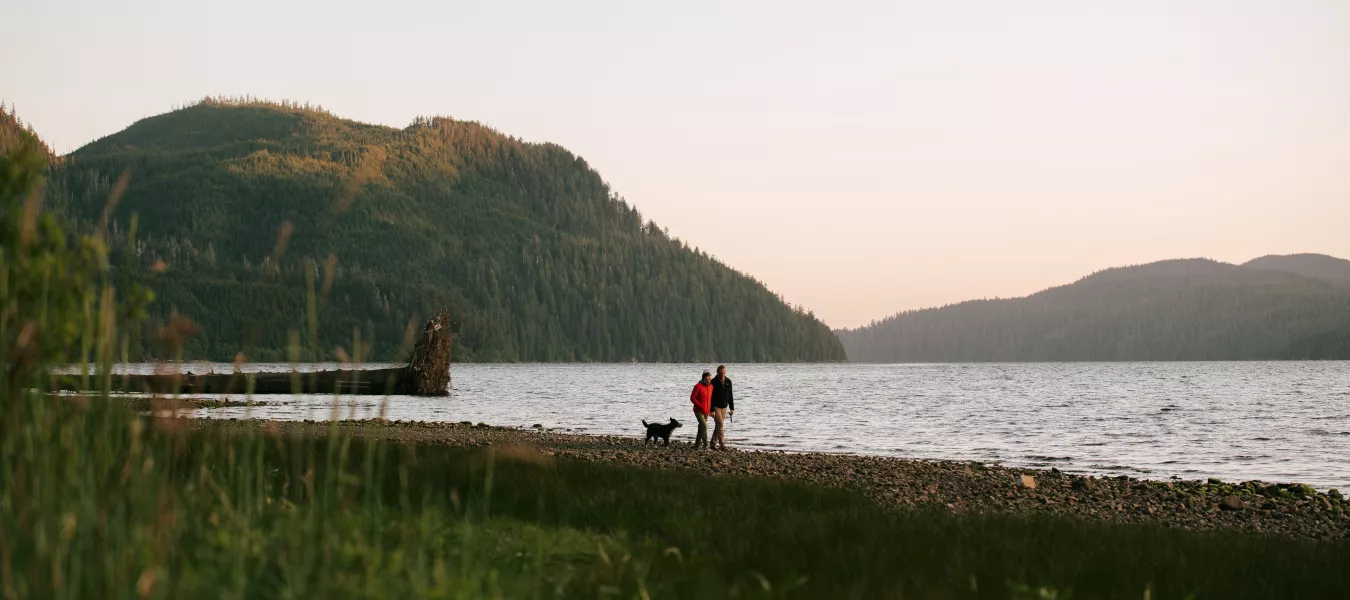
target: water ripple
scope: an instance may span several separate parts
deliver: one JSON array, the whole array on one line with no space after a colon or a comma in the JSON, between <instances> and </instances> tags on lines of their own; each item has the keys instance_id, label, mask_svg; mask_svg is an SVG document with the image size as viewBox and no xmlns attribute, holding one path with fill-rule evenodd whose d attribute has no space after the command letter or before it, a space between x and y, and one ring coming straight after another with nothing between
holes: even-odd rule
<instances>
[{"instance_id":1,"label":"water ripple","mask_svg":"<svg viewBox=\"0 0 1350 600\"><path fill-rule=\"evenodd\" d=\"M1302 481L1321 488L1350 486L1350 362L1315 362L970 364L960 365L728 365L737 390L737 414L727 426L728 441L734 445L809 451L847 451L919 458L1001 460L1010 466L1053 463L1060 470L1118 475L1220 477L1226 480ZM685 423L678 436L693 437L688 391L706 365L600 364L499 365L455 364L453 396L439 398L381 397L344 397L338 400L341 416L373 417L385 409L389 419L487 422L528 427L535 423L589 433L641 435L640 421L676 417ZM252 415L283 419L327 419L334 410L333 396L271 396ZM244 417L244 407L203 410L203 416ZM228 370L230 365L194 365L194 370ZM287 365L267 365L254 368L279 371Z\"/></svg>"}]
</instances>

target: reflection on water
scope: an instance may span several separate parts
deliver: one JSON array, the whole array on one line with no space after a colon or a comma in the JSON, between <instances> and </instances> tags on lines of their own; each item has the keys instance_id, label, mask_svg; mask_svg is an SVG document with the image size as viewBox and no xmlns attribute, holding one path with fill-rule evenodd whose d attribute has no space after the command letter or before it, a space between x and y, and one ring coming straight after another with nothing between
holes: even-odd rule
<instances>
[{"instance_id":1,"label":"reflection on water","mask_svg":"<svg viewBox=\"0 0 1350 600\"><path fill-rule=\"evenodd\" d=\"M1142 476L1305 482L1321 488L1350 486L1350 362L1232 362L1224 363L1085 363L910 365L729 365L737 396L737 414L727 430L732 445L767 449L833 451L924 458L965 459L1075 471ZM570 431L641 436L641 420L690 417L689 390L707 365L635 364L577 364L513 365L455 364L451 398L344 396L335 401L341 418L374 418L385 404L388 419L487 422L495 425L542 426ZM333 396L258 396L266 405L252 408L253 416L280 419L326 419L335 413ZM199 410L199 416L244 417L248 408ZM233 366L196 364L189 370L228 372ZM289 365L251 365L252 370L286 370ZM676 435L692 439L694 429L685 426ZM303 365L307 368L333 368L337 365Z\"/></svg>"}]
</instances>

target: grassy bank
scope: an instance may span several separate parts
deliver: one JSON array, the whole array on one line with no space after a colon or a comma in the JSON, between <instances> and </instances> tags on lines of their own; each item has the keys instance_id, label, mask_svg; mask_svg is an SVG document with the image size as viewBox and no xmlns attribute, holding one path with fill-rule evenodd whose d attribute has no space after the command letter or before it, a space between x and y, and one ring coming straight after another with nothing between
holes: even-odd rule
<instances>
[{"instance_id":1,"label":"grassy bank","mask_svg":"<svg viewBox=\"0 0 1350 600\"><path fill-rule=\"evenodd\" d=\"M1229 533L1199 533L1139 525L1117 525L1046 516L954 516L945 512L889 510L853 493L757 478L723 477L555 459L520 446L476 450L376 441L340 434L317 439L230 428L187 429L181 420L150 420L102 402L53 404L34 399L5 417L1 463L4 594L9 597L336 597L804 597L1010 598L1019 597L1130 598L1250 598L1337 597L1350 585L1348 545Z\"/></svg>"}]
</instances>

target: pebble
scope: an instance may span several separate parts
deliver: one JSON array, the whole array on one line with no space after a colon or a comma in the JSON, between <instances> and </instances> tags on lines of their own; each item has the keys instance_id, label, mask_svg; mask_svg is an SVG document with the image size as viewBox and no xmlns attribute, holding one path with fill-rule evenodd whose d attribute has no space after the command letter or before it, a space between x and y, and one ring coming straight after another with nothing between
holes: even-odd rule
<instances>
[{"instance_id":1,"label":"pebble","mask_svg":"<svg viewBox=\"0 0 1350 600\"><path fill-rule=\"evenodd\" d=\"M1350 539L1350 516L1339 493L1323 494L1302 484L1272 484L1263 482L1225 483L1217 480L1160 482L1126 477L1091 477L1048 470L1012 469L966 461L921 460L844 454L730 450L726 452L695 450L688 442L671 440L671 446L644 446L640 437L580 435L533 428L490 427L485 424L423 422L377 426L351 420L341 425L348 432L389 437L400 441L461 447L529 445L544 455L565 460L599 461L644 467L693 471L713 476L778 478L858 491L883 504L901 507L929 506L961 513L1052 513L1110 522L1159 524L1191 530L1234 530L1315 539ZM330 427L325 423L292 422L277 422L283 432L326 436ZM248 426L247 422L230 423L217 420L193 420L194 426Z\"/></svg>"}]
</instances>

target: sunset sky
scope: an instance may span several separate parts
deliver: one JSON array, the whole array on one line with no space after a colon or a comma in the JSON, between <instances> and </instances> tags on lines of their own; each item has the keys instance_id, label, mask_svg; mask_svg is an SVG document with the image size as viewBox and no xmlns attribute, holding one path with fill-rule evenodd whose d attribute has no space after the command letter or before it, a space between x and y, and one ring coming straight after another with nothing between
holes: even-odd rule
<instances>
[{"instance_id":1,"label":"sunset sky","mask_svg":"<svg viewBox=\"0 0 1350 600\"><path fill-rule=\"evenodd\" d=\"M441 114L482 122L527 140L555 142L582 156L648 218L811 310L833 327L854 327L895 312L980 297L1022 295L1111 266L1198 255L1236 263L1268 253L1320 252L1350 258L1350 3L1345 0L817 2L487 2L179 2L136 0L121 2L19 0L5 11L12 20L0 40L0 96L61 153L204 95L248 95L315 103L347 119L405 127L416 115Z\"/></svg>"}]
</instances>

